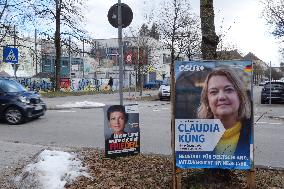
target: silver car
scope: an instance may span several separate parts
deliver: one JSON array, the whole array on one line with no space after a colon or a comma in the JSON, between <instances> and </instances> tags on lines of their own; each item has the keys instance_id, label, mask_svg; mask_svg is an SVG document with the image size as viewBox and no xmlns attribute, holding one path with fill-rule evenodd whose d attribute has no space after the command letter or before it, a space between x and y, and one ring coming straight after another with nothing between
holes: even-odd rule
<instances>
[{"instance_id":1,"label":"silver car","mask_svg":"<svg viewBox=\"0 0 284 189\"><path fill-rule=\"evenodd\" d=\"M158 94L160 100L165 99L170 99L170 92L171 88L170 90L170 85L165 85L163 84L159 87Z\"/></svg>"}]
</instances>

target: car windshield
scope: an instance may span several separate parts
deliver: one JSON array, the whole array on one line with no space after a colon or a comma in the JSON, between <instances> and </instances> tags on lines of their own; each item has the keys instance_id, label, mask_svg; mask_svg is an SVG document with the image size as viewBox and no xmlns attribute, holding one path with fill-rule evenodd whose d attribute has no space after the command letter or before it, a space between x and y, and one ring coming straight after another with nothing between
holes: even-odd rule
<instances>
[{"instance_id":1,"label":"car windshield","mask_svg":"<svg viewBox=\"0 0 284 189\"><path fill-rule=\"evenodd\" d=\"M20 92L27 91L21 84L15 81L11 80L6 80L4 81L3 81L0 83L0 87L3 92Z\"/></svg>"}]
</instances>

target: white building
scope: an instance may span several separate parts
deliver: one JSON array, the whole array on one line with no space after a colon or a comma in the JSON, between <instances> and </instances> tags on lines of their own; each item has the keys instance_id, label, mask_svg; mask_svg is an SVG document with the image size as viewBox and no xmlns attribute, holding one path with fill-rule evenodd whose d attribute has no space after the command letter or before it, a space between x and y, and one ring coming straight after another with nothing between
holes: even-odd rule
<instances>
[{"instance_id":1,"label":"white building","mask_svg":"<svg viewBox=\"0 0 284 189\"><path fill-rule=\"evenodd\" d=\"M14 47L18 48L18 68L16 72L16 76L19 77L31 77L36 74L36 66L38 69L38 73L39 71L39 62L41 58L41 52L40 54L41 44L37 42L37 67L36 64L35 42L34 38L26 37L19 37L17 33L16 34L16 39L14 36L14 32L12 28L8 31L6 31L2 27L0 34L0 38L2 39L1 46L2 48L0 52L0 56L3 57L3 50L5 46ZM9 75L14 76L14 69L11 64L12 63L7 63L2 60L4 59L1 59L0 66L0 71L4 71L8 73ZM7 34L4 33L7 32Z\"/></svg>"},{"instance_id":2,"label":"white building","mask_svg":"<svg viewBox=\"0 0 284 189\"><path fill-rule=\"evenodd\" d=\"M143 65L144 83L155 80L162 80L170 77L170 58L169 60L170 50L164 49L164 45L160 42L152 38L144 38L124 38L123 43L124 51L123 49L124 57L124 80L125 86L132 85L135 83L135 79L137 74L137 68L138 62ZM96 56L95 60L97 65L96 70L96 75L98 79L103 78L108 78L111 76L116 79L118 79L119 69L118 38L112 38L110 39L95 39L94 42L96 51L95 52Z\"/></svg>"}]
</instances>

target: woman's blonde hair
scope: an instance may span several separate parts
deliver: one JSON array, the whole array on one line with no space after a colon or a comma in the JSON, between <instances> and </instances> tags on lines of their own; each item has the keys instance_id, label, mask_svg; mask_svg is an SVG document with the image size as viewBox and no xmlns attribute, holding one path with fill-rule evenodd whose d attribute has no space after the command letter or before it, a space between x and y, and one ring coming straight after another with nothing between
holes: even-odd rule
<instances>
[{"instance_id":1,"label":"woman's blonde hair","mask_svg":"<svg viewBox=\"0 0 284 189\"><path fill-rule=\"evenodd\" d=\"M244 83L237 74L237 71L234 71L228 68L221 68L214 70L210 73L207 75L203 89L201 95L201 103L198 109L198 118L205 119L210 119L214 118L213 112L211 110L209 106L208 97L208 83L209 79L213 76L225 76L233 85L237 92L239 98L240 104L238 112L238 119L240 120L245 118L249 119L251 115L251 108L250 101L247 94L247 90L244 84Z\"/></svg>"}]
</instances>

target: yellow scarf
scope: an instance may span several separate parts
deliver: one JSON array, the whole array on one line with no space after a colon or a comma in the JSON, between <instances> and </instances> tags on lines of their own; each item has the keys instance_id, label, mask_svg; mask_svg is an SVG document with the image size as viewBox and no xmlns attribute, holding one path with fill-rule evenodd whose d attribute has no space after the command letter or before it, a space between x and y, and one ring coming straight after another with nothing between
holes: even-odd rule
<instances>
[{"instance_id":1,"label":"yellow scarf","mask_svg":"<svg viewBox=\"0 0 284 189\"><path fill-rule=\"evenodd\" d=\"M226 130L221 138L218 143L215 149L215 153L218 154L220 154L233 155L236 149L237 144L239 139L241 127L241 122L237 122L232 128Z\"/></svg>"}]
</instances>

